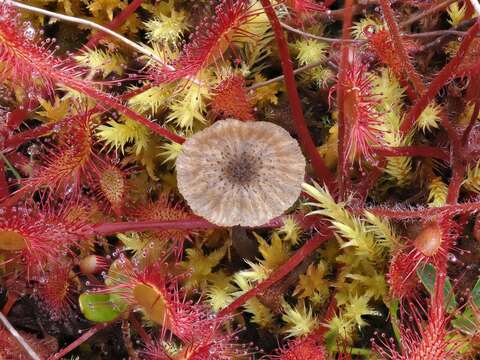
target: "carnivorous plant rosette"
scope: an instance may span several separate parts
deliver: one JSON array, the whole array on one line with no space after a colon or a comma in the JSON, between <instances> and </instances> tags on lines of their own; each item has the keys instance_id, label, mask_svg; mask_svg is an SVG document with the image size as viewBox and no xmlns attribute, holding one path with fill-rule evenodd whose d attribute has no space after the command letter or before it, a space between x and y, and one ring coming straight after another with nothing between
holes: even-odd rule
<instances>
[{"instance_id":1,"label":"carnivorous plant rosette","mask_svg":"<svg viewBox=\"0 0 480 360\"><path fill-rule=\"evenodd\" d=\"M227 119L218 122L189 138L184 144L176 163L178 187L193 212L218 225L227 226L256 226L261 225L280 215L291 206L299 196L305 173L305 159L296 140L284 129L272 123L259 121L253 122L244 122L234 119Z\"/></svg>"}]
</instances>

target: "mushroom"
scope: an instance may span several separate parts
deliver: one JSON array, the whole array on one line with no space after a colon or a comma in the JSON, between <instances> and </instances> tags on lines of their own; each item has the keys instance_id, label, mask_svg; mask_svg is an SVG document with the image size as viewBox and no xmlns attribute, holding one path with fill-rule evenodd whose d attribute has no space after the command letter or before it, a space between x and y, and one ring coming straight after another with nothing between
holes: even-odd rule
<instances>
[{"instance_id":1,"label":"mushroom","mask_svg":"<svg viewBox=\"0 0 480 360\"><path fill-rule=\"evenodd\" d=\"M273 123L260 121L252 122L243 122L233 118L219 121L202 131L195 134L185 141L176 162L178 188L193 212L215 224L223 226L259 226L280 215L294 203L300 195L302 183L304 179L306 162L297 141L291 137L287 131Z\"/></svg>"}]
</instances>

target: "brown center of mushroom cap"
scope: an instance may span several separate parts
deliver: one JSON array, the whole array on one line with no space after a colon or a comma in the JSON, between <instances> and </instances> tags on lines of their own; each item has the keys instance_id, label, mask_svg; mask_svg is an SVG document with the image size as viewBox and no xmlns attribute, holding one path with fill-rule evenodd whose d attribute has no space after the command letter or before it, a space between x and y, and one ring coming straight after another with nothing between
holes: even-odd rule
<instances>
[{"instance_id":1,"label":"brown center of mushroom cap","mask_svg":"<svg viewBox=\"0 0 480 360\"><path fill-rule=\"evenodd\" d=\"M248 152L244 151L238 155L231 158L227 163L223 170L225 177L227 177L230 182L241 185L244 185L250 182L259 175L259 170L261 166L261 159L257 158L252 154Z\"/></svg>"}]
</instances>

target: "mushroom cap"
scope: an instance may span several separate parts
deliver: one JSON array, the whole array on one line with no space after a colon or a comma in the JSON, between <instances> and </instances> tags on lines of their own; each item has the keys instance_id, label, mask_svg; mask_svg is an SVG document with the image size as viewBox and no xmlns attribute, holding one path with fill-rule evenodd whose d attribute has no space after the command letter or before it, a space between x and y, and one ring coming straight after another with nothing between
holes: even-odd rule
<instances>
[{"instance_id":1,"label":"mushroom cap","mask_svg":"<svg viewBox=\"0 0 480 360\"><path fill-rule=\"evenodd\" d=\"M187 139L184 144L176 162L178 188L193 212L215 224L223 226L256 226L264 224L273 218L280 215L294 203L300 195L302 183L304 179L306 162L297 141L284 129L272 123L263 121L245 122L234 119L225 119L217 122Z\"/></svg>"}]
</instances>

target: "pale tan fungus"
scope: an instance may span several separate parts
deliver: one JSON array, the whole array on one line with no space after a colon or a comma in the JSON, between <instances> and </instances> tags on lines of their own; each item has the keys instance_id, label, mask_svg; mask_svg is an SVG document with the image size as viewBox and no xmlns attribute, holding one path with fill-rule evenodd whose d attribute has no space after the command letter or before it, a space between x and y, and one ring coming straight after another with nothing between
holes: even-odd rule
<instances>
[{"instance_id":1,"label":"pale tan fungus","mask_svg":"<svg viewBox=\"0 0 480 360\"><path fill-rule=\"evenodd\" d=\"M259 226L280 215L295 203L301 192L301 185L304 179L306 162L298 144L286 130L272 123L259 121L251 122L244 122L234 119L226 119L216 123L186 140L176 162L178 187L193 212L215 224L223 226Z\"/></svg>"}]
</instances>

